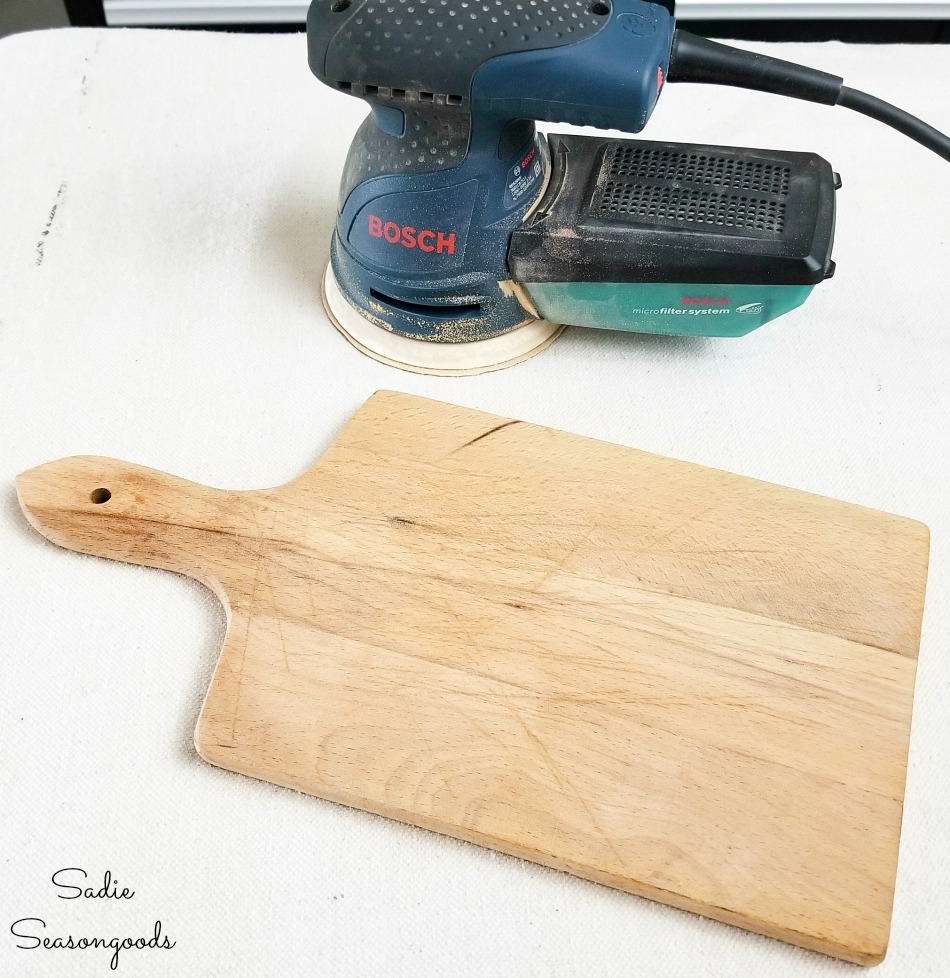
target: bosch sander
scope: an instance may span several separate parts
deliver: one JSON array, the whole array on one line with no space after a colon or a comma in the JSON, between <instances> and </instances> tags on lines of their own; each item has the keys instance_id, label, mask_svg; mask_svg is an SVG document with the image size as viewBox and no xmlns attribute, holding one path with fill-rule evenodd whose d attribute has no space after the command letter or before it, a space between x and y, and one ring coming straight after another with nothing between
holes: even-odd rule
<instances>
[{"instance_id":1,"label":"bosch sander","mask_svg":"<svg viewBox=\"0 0 950 978\"><path fill-rule=\"evenodd\" d=\"M893 106L845 86L839 77L712 42L676 29L673 0L313 0L307 25L310 68L324 84L367 101L372 111L357 132L346 161L323 296L331 319L354 344L373 357L414 371L442 374L474 373L518 362L545 348L565 325L667 334L722 337L742 335L802 304L814 286L832 275L837 174L815 154L586 136L538 134L537 120L641 133L667 81L739 86L854 109L886 122L950 160L950 138Z\"/></svg>"}]
</instances>

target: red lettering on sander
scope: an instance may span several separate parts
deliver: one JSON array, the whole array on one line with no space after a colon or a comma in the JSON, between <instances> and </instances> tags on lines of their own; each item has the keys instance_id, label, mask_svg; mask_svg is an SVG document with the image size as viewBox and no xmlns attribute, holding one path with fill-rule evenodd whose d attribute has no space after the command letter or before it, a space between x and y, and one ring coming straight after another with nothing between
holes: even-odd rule
<instances>
[{"instance_id":1,"label":"red lettering on sander","mask_svg":"<svg viewBox=\"0 0 950 978\"><path fill-rule=\"evenodd\" d=\"M726 297L689 297L685 296L680 299L683 306L730 306L730 299Z\"/></svg>"},{"instance_id":2,"label":"red lettering on sander","mask_svg":"<svg viewBox=\"0 0 950 978\"><path fill-rule=\"evenodd\" d=\"M426 229L418 230L411 226L402 226L392 221L385 222L378 216L372 214L368 215L368 231L371 236L382 239L391 244L397 244L409 249L419 248L422 252L454 255L456 244L456 232L445 232Z\"/></svg>"}]
</instances>

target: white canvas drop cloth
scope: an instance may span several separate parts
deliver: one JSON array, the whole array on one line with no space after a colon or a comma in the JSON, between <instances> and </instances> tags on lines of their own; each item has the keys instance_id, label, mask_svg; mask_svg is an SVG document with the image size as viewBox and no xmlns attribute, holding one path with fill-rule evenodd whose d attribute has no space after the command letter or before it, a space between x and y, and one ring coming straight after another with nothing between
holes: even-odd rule
<instances>
[{"instance_id":1,"label":"white canvas drop cloth","mask_svg":"<svg viewBox=\"0 0 950 978\"><path fill-rule=\"evenodd\" d=\"M741 340L666 339L572 329L537 359L506 371L465 379L425 378L400 372L362 357L328 324L318 296L345 154L365 107L321 86L308 72L304 36L71 30L11 37L0 44L0 974L18 978L109 975L107 951L19 950L8 926L23 916L45 919L49 936L146 936L157 918L177 944L171 951L122 951L117 974L201 978L365 978L585 976L626 978L852 976L853 967L488 851L212 768L195 756L191 733L224 632L224 613L210 592L179 576L68 553L31 531L15 503L14 475L39 463L77 453L128 459L218 487L253 488L283 483L312 464L363 400L379 387L413 392L701 463L914 517L930 524L933 541L892 938L881 977L946 975L950 928L950 653L950 165L882 126L846 111L724 89L669 86L646 137L817 151L841 172L835 278L798 311ZM774 45L768 51L830 71L950 129L950 48ZM137 893L132 901L59 900L49 876L62 867L84 867L97 886L106 868Z\"/></svg>"}]
</instances>

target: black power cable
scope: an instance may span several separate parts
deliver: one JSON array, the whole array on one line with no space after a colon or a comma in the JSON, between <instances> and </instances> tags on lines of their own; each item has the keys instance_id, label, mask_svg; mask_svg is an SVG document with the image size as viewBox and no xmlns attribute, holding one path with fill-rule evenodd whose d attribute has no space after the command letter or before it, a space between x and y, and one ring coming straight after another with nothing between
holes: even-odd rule
<instances>
[{"instance_id":1,"label":"black power cable","mask_svg":"<svg viewBox=\"0 0 950 978\"><path fill-rule=\"evenodd\" d=\"M844 86L843 78L803 66L721 44L678 29L674 33L668 81L717 84L750 89L831 105L842 105L886 124L950 161L950 138L912 115L878 98Z\"/></svg>"},{"instance_id":2,"label":"black power cable","mask_svg":"<svg viewBox=\"0 0 950 978\"><path fill-rule=\"evenodd\" d=\"M858 90L842 87L837 104L861 113L888 125L934 152L950 162L950 138L946 135L914 116L878 98Z\"/></svg>"}]
</instances>

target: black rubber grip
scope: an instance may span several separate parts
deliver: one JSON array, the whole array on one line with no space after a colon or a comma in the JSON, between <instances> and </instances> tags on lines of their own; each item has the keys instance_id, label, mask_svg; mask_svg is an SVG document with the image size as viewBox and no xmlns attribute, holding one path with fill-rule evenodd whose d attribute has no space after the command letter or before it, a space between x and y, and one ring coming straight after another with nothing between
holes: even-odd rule
<instances>
[{"instance_id":1,"label":"black rubber grip","mask_svg":"<svg viewBox=\"0 0 950 978\"><path fill-rule=\"evenodd\" d=\"M464 3L453 0L319 0L311 5L308 18L310 68L322 81L345 90L356 85L464 97L468 97L472 78L482 64L499 55L559 47L583 40L601 31L610 20L611 0L481 0Z\"/></svg>"},{"instance_id":2,"label":"black rubber grip","mask_svg":"<svg viewBox=\"0 0 950 978\"><path fill-rule=\"evenodd\" d=\"M744 88L830 105L837 103L843 84L843 78L803 66L721 44L677 29L673 40L668 81L713 84Z\"/></svg>"}]
</instances>

